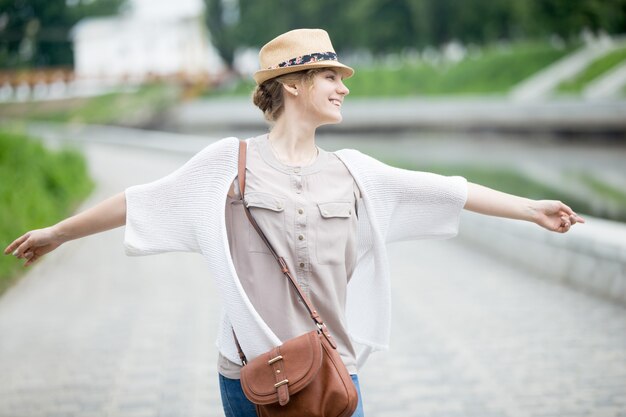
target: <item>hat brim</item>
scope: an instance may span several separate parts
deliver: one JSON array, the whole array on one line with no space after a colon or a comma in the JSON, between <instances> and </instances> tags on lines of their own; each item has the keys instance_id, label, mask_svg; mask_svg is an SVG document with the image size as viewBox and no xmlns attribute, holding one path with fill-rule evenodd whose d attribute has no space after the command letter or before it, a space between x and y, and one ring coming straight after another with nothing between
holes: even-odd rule
<instances>
[{"instance_id":1,"label":"hat brim","mask_svg":"<svg viewBox=\"0 0 626 417\"><path fill-rule=\"evenodd\" d=\"M337 70L342 74L344 79L349 78L354 74L354 70L352 68L340 63L341 62L330 60L325 60L323 61L319 61L306 63L306 64L275 68L271 69L260 70L254 73L253 77L258 86L259 85L268 80L285 74L317 68L331 68Z\"/></svg>"}]
</instances>

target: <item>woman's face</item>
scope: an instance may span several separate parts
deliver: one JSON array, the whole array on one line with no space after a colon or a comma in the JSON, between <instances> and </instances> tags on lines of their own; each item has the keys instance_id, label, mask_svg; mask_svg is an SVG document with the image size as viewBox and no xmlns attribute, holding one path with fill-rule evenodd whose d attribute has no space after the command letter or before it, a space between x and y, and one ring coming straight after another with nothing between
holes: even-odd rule
<instances>
[{"instance_id":1,"label":"woman's face","mask_svg":"<svg viewBox=\"0 0 626 417\"><path fill-rule=\"evenodd\" d=\"M305 85L302 89L303 97L306 108L306 114L314 119L318 125L331 124L335 124L342 121L341 108L345 96L349 94L349 90L344 84L340 73L331 69L326 69L314 75L311 87Z\"/></svg>"}]
</instances>

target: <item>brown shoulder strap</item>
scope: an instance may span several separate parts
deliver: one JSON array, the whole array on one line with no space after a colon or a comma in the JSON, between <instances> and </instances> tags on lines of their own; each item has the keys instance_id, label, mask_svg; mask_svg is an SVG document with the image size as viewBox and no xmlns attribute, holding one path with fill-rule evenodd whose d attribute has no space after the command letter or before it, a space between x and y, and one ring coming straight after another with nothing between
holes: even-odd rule
<instances>
[{"instance_id":1,"label":"brown shoulder strap","mask_svg":"<svg viewBox=\"0 0 626 417\"><path fill-rule=\"evenodd\" d=\"M247 144L245 140L240 140L239 145L238 171L238 180L240 192L240 195L242 199L245 191L245 178L246 170L245 172L246 164Z\"/></svg>"},{"instance_id":2,"label":"brown shoulder strap","mask_svg":"<svg viewBox=\"0 0 626 417\"><path fill-rule=\"evenodd\" d=\"M268 248L270 252L279 265L282 272L288 279L307 309L311 318L333 347L336 348L336 344L330 335L322 319L312 305L309 299L304 293L295 279L292 275L283 257L278 256L263 232L250 212L245 200L245 173L246 161L247 141L240 140L239 150L238 173L238 180L243 207L246 215L252 225ZM247 361L242 351L236 336L233 331L240 357L245 366Z\"/></svg>"}]
</instances>

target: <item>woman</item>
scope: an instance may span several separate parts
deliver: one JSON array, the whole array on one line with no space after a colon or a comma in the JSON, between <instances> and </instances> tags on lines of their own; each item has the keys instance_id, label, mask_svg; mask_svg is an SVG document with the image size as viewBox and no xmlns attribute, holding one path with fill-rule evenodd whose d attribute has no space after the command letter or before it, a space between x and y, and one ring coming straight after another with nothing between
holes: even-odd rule
<instances>
[{"instance_id":1,"label":"woman","mask_svg":"<svg viewBox=\"0 0 626 417\"><path fill-rule=\"evenodd\" d=\"M408 239L453 237L457 232L460 212L463 208L483 214L531 221L553 232L566 233L574 223L585 221L559 201L535 201L499 192L466 181L460 177L448 177L390 167L355 150L326 151L316 146L315 133L319 126L341 122L341 106L349 91L342 81L353 75L353 70L339 62L326 32L318 29L298 29L279 36L260 49L260 70L255 73L254 102L273 125L269 133L248 140L245 202L276 251L283 257L337 341L339 352L358 389L357 370L371 352L387 348L389 336L390 298L386 243ZM66 241L125 225L125 247L129 255L142 255L173 251L195 251L204 255L223 301L224 311L218 342L218 370L226 416L255 416L254 406L244 397L239 381L241 365L232 330L236 333L247 358L254 358L285 340L311 330L310 318L245 216L237 180L238 139L225 138L207 147L174 173L152 183L132 187L94 207L50 227L25 233L4 250L31 264ZM361 399L355 415L363 416Z\"/></svg>"}]
</instances>

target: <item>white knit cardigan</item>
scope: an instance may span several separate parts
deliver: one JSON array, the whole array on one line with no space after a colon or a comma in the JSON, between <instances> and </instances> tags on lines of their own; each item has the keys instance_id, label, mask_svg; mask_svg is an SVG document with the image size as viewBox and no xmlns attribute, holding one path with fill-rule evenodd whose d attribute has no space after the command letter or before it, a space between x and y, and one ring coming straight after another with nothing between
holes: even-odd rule
<instances>
[{"instance_id":1,"label":"white knit cardigan","mask_svg":"<svg viewBox=\"0 0 626 417\"><path fill-rule=\"evenodd\" d=\"M154 182L130 187L126 190L127 213L124 245L128 255L144 255L175 251L189 251L201 253L208 262L209 270L216 282L223 307L222 320L217 342L218 350L232 362L240 362L230 326L235 329L245 353L250 360L282 342L261 318L246 295L237 276L229 250L225 220L225 201L227 193L237 174L238 139L232 137L220 140L206 147L175 172ZM357 263L348 287L346 314L349 334L357 351L358 366L362 365L371 352L388 348L391 319L390 280L386 244L395 241L430 238L448 238L457 235L460 213L466 201L467 187L465 179L400 169L386 165L356 150L347 149L335 152L353 176L361 191L357 232Z\"/></svg>"}]
</instances>

